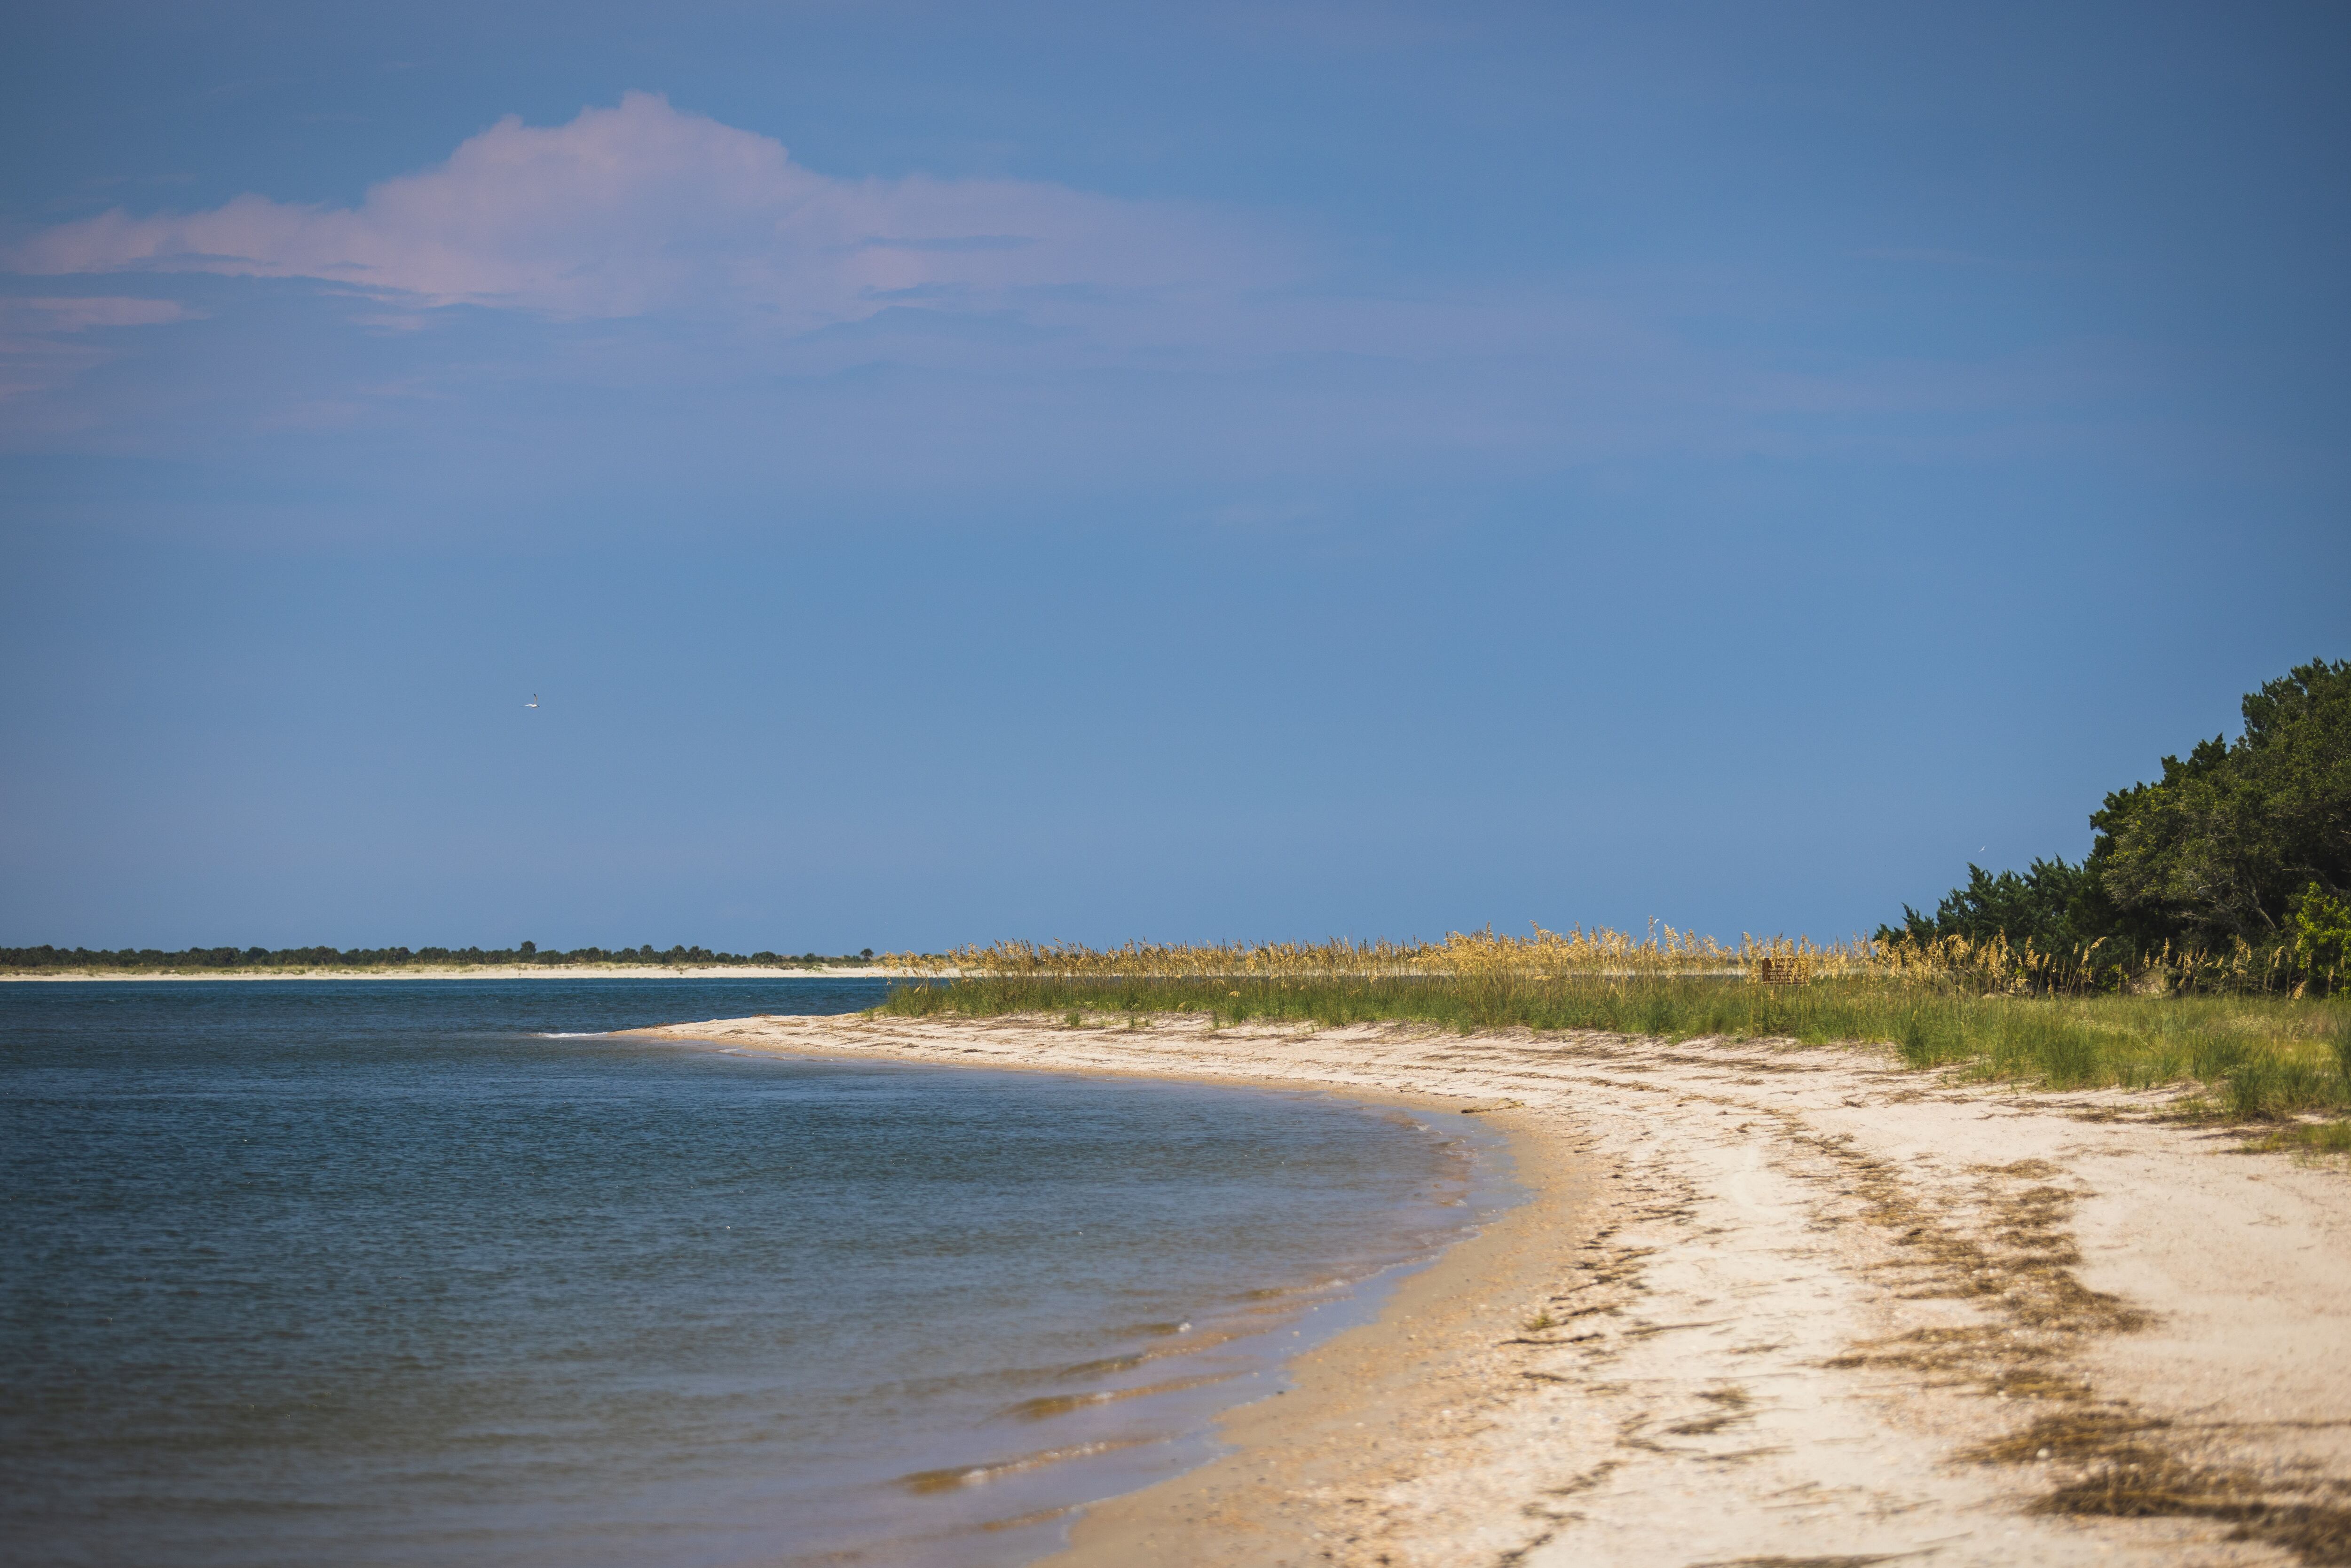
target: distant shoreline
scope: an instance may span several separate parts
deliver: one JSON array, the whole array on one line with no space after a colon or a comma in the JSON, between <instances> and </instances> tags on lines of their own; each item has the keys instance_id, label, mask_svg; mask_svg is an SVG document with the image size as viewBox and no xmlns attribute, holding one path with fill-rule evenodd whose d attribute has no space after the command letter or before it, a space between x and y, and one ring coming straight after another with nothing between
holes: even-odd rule
<instances>
[{"instance_id":1,"label":"distant shoreline","mask_svg":"<svg viewBox=\"0 0 2351 1568\"><path fill-rule=\"evenodd\" d=\"M881 966L528 966L331 967L246 969L0 971L0 982L185 981L539 979L543 980L627 978L652 979L917 978L917 971Z\"/></svg>"}]
</instances>

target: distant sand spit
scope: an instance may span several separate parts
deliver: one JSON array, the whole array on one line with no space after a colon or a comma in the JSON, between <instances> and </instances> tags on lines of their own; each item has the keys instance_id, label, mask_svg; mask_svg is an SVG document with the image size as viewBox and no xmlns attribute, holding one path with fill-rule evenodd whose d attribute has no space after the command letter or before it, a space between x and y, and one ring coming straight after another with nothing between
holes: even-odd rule
<instances>
[{"instance_id":1,"label":"distant sand spit","mask_svg":"<svg viewBox=\"0 0 2351 1568\"><path fill-rule=\"evenodd\" d=\"M1229 1454L1185 1476L1087 1510L1056 1565L1592 1565L2351 1563L2351 1177L2163 1119L2164 1093L2030 1094L1937 1079L1872 1051L1513 1031L1460 1037L1416 1026L1228 1027L1164 1017L1143 1030L1065 1028L1051 1020L909 1020L854 1017L724 1019L643 1032L777 1051L1308 1088L1485 1115L1510 1133L1530 1200L1401 1285L1378 1321L1346 1332L1292 1363L1293 1390L1228 1413Z\"/></svg>"}]
</instances>

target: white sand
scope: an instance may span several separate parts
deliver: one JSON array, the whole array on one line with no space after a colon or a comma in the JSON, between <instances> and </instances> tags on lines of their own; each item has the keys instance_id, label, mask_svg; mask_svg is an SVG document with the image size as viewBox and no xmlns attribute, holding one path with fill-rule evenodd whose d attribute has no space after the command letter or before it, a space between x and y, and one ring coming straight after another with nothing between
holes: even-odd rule
<instances>
[{"instance_id":1,"label":"white sand","mask_svg":"<svg viewBox=\"0 0 2351 1568\"><path fill-rule=\"evenodd\" d=\"M1871 1051L1513 1032L1464 1037L1405 1027L1207 1029L1197 1019L1160 1019L1145 1030L1065 1029L1047 1019L917 1022L855 1018L725 1019L658 1032L789 1052L1354 1089L1485 1111L1510 1131L1533 1199L1408 1283L1380 1319L1299 1359L1296 1389L1228 1416L1234 1452L1187 1476L1090 1510L1073 1529L1070 1564L1822 1565L2351 1562L2351 1177L2157 1119L2161 1095L2018 1093L1941 1082ZM2052 1511L2068 1490L2110 1499L2106 1514Z\"/></svg>"}]
</instances>

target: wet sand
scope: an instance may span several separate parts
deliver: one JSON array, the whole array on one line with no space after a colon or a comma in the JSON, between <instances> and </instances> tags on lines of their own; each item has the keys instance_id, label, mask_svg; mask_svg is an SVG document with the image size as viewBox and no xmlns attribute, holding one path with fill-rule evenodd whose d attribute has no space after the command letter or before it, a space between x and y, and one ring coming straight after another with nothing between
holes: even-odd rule
<instances>
[{"instance_id":1,"label":"wet sand","mask_svg":"<svg viewBox=\"0 0 2351 1568\"><path fill-rule=\"evenodd\" d=\"M1488 1117L1509 1133L1530 1199L1399 1287L1381 1315L1295 1360L1292 1391L1231 1410L1221 1426L1233 1451L1186 1475L1087 1510L1055 1564L1448 1564L2269 1563L2351 1562L2351 1177L2160 1118L2164 1094L2025 1094L1911 1072L1876 1051L1510 1031L1464 1037L1408 1026L1224 1028L1165 1018L1143 1030L1068 1028L1051 1019L907 1020L855 1017L716 1020L646 1032L788 1052L1309 1087Z\"/></svg>"}]
</instances>

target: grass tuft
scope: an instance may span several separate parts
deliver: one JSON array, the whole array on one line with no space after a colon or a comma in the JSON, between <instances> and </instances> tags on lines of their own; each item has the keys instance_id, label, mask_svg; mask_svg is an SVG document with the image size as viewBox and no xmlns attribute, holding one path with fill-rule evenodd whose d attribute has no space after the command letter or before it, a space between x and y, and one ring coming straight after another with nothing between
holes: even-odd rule
<instances>
[{"instance_id":1,"label":"grass tuft","mask_svg":"<svg viewBox=\"0 0 2351 1568\"><path fill-rule=\"evenodd\" d=\"M2252 1151L2264 1152L2292 1150L2315 1156L2334 1156L2351 1155L2351 1119L2328 1122L2299 1122L2276 1129L2247 1146Z\"/></svg>"}]
</instances>

